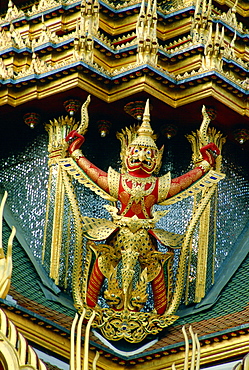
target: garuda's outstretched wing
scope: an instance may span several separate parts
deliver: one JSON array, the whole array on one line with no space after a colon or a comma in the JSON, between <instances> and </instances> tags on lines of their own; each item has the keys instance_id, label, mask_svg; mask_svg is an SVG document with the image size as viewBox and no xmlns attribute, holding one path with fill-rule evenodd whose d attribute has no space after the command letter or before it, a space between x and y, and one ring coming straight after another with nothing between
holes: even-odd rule
<instances>
[{"instance_id":1,"label":"garuda's outstretched wing","mask_svg":"<svg viewBox=\"0 0 249 370\"><path fill-rule=\"evenodd\" d=\"M92 180L90 178L74 161L72 158L64 158L59 160L59 162L63 169L80 183L90 189L98 195L104 199L108 200L114 203L117 199L113 197L109 194L106 192Z\"/></svg>"},{"instance_id":2,"label":"garuda's outstretched wing","mask_svg":"<svg viewBox=\"0 0 249 370\"><path fill-rule=\"evenodd\" d=\"M217 172L213 170L211 170L205 174L201 179L197 181L186 189L172 197L161 202L159 205L170 205L182 200L190 196L193 196L202 191L211 187L216 184L225 177L225 174Z\"/></svg>"}]
</instances>

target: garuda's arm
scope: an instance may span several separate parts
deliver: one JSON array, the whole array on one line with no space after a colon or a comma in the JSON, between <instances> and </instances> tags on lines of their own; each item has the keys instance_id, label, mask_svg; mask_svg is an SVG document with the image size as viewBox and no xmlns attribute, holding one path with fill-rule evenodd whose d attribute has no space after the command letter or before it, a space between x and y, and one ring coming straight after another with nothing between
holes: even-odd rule
<instances>
[{"instance_id":1,"label":"garuda's arm","mask_svg":"<svg viewBox=\"0 0 249 370\"><path fill-rule=\"evenodd\" d=\"M215 163L215 159L220 153L218 148L215 144L211 143L199 149L201 153L203 159L198 166L193 169L185 174L176 178L172 179L168 193L165 199L171 198L172 197L184 190L203 177L208 171L214 167Z\"/></svg>"},{"instance_id":2,"label":"garuda's arm","mask_svg":"<svg viewBox=\"0 0 249 370\"><path fill-rule=\"evenodd\" d=\"M89 161L83 154L80 149L80 148L84 141L84 137L75 130L70 132L66 138L67 142L74 140L69 146L68 151L70 155L90 179L102 189L109 194L108 178L108 174L100 169Z\"/></svg>"}]
</instances>

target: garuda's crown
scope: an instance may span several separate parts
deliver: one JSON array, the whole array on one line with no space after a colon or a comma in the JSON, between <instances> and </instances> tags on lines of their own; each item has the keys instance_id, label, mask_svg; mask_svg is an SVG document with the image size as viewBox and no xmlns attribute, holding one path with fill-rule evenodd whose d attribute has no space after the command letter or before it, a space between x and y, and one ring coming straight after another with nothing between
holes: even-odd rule
<instances>
[{"instance_id":1,"label":"garuda's crown","mask_svg":"<svg viewBox=\"0 0 249 370\"><path fill-rule=\"evenodd\" d=\"M138 128L137 133L137 137L131 142L129 146L138 146L147 147L155 149L157 149L157 147L153 138L153 131L150 124L150 118L149 103L149 99L147 99L143 116L142 125Z\"/></svg>"}]
</instances>

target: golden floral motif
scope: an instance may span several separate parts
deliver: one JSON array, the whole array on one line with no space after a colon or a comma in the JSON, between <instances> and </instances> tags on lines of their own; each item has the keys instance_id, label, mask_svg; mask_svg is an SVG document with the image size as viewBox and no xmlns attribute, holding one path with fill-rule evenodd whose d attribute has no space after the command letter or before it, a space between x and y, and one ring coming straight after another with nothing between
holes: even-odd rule
<instances>
[{"instance_id":1,"label":"golden floral motif","mask_svg":"<svg viewBox=\"0 0 249 370\"><path fill-rule=\"evenodd\" d=\"M117 340L124 339L129 342L134 343L140 342L142 340L149 334L156 334L164 328L170 325L175 322L178 317L173 314L161 316L155 313L135 312L127 310L118 311L114 311L110 309L97 309L95 322L93 323L93 327L98 327L98 321L101 325L101 330L104 336L113 340Z\"/></svg>"}]
</instances>

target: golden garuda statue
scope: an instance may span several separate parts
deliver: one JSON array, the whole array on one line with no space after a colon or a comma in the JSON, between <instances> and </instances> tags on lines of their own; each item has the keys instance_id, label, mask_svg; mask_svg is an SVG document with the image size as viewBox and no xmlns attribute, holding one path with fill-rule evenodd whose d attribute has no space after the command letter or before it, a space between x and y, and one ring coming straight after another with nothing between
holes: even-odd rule
<instances>
[{"instance_id":1,"label":"golden garuda statue","mask_svg":"<svg viewBox=\"0 0 249 370\"><path fill-rule=\"evenodd\" d=\"M85 157L80 149L85 140L83 134L87 131L88 120L87 109L90 99L82 106L82 119L80 124L65 137L68 155L60 159L60 165L69 177L63 175L66 192L75 210L75 200L69 178L73 177L87 186L104 198L112 202L105 206L111 216L111 220L91 218L79 215L78 210L74 212L79 234L88 240L85 252L75 249L73 288L75 305L81 313L84 308L89 312L86 316L90 317L92 312L97 312L92 325L100 329L105 337L112 340L126 339L131 342L139 342L149 334L155 334L160 330L175 321L177 317L175 313L181 300L185 282L184 277L189 245L194 229L205 209L217 183L224 175L214 171L216 159L220 154L219 148L213 143L208 143L205 134L209 121L204 119L200 133L203 137L202 146L199 153L200 157L194 168L182 176L172 179L169 173L162 176L157 176L162 161L163 147L158 150L150 123L149 101L146 102L142 122L139 128L126 128L116 135L121 142L121 152L122 168L120 172L110 168L107 173L98 168ZM185 235L176 234L156 227L157 223L169 210L154 211L154 205L167 205L204 190L208 189L197 209ZM173 284L173 274L174 248L182 248L176 276ZM148 312L144 309L149 295L153 297L153 309ZM158 248L158 243L166 247L167 252L161 252ZM100 294L105 303L101 308L99 301ZM84 253L84 263L81 262Z\"/></svg>"}]
</instances>

